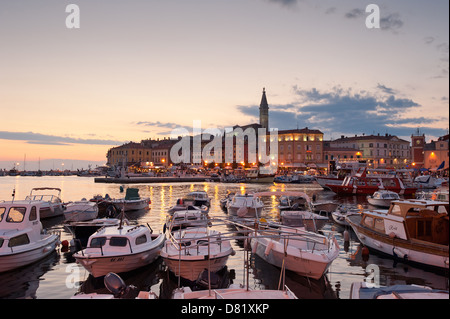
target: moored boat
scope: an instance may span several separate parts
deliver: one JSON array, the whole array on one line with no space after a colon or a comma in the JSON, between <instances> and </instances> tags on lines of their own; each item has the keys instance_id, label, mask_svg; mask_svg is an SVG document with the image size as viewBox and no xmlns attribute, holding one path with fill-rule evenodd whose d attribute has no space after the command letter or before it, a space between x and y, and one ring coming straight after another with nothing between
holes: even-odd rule
<instances>
[{"instance_id":1,"label":"moored boat","mask_svg":"<svg viewBox=\"0 0 450 319\"><path fill-rule=\"evenodd\" d=\"M351 284L350 299L422 299L449 299L449 293L450 292L438 289L433 289L427 286L411 285L376 286L362 282L356 282Z\"/></svg>"},{"instance_id":2,"label":"moored boat","mask_svg":"<svg viewBox=\"0 0 450 319\"><path fill-rule=\"evenodd\" d=\"M40 212L40 219L50 218L63 215L64 209L62 201L60 197L61 192L61 188L45 187L40 188L33 188L30 193L30 195L25 198L25 201L41 201ZM45 190L44 194L40 193Z\"/></svg>"},{"instance_id":3,"label":"moored boat","mask_svg":"<svg viewBox=\"0 0 450 319\"><path fill-rule=\"evenodd\" d=\"M126 272L148 265L158 258L165 241L165 233L153 234L149 227L142 225L122 225L122 223L117 227L105 227L100 229L90 236L87 247L73 255L77 262L81 264L93 277L102 277L110 272L119 273Z\"/></svg>"},{"instance_id":4,"label":"moored boat","mask_svg":"<svg viewBox=\"0 0 450 319\"><path fill-rule=\"evenodd\" d=\"M257 196L256 198L253 194L236 194L233 198L228 204L227 209L229 216L236 216L242 218L247 218L251 217L252 218L260 216L264 207L264 205Z\"/></svg>"},{"instance_id":5,"label":"moored boat","mask_svg":"<svg viewBox=\"0 0 450 319\"><path fill-rule=\"evenodd\" d=\"M330 238L316 233L309 232L300 228L297 228L275 225L250 233L252 253L253 252L267 262L275 266L292 271L300 275L315 279L319 279L324 275L334 259L336 259L339 253L339 245L334 237Z\"/></svg>"},{"instance_id":6,"label":"moored boat","mask_svg":"<svg viewBox=\"0 0 450 319\"><path fill-rule=\"evenodd\" d=\"M355 232L361 243L369 248L408 262L448 270L449 266L449 202L414 200L394 200L388 210L365 210L359 215L348 216L346 219Z\"/></svg>"},{"instance_id":7,"label":"moored boat","mask_svg":"<svg viewBox=\"0 0 450 319\"><path fill-rule=\"evenodd\" d=\"M222 239L221 233L215 230L205 227L193 227L179 230L170 235L170 240L167 240L161 252L161 256L171 272L178 276L191 281L196 281L204 269L208 269L211 272L216 272L222 269L225 265L229 256L235 253L229 239Z\"/></svg>"},{"instance_id":8,"label":"moored boat","mask_svg":"<svg viewBox=\"0 0 450 319\"><path fill-rule=\"evenodd\" d=\"M139 210L144 209L148 209L151 202L149 197L140 197L139 193L139 189L135 188L127 188L125 197L120 199L111 199L106 202L112 204L116 210L121 211L121 210L128 211Z\"/></svg>"},{"instance_id":9,"label":"moored boat","mask_svg":"<svg viewBox=\"0 0 450 319\"><path fill-rule=\"evenodd\" d=\"M380 190L371 195L367 195L367 200L371 205L375 206L389 208L392 201L400 199L400 196L395 192L390 191L386 190Z\"/></svg>"},{"instance_id":10,"label":"moored boat","mask_svg":"<svg viewBox=\"0 0 450 319\"><path fill-rule=\"evenodd\" d=\"M0 272L8 271L30 264L43 258L54 252L56 247L59 243L59 234L44 231L40 219L40 201L22 201L0 202Z\"/></svg>"},{"instance_id":11,"label":"moored boat","mask_svg":"<svg viewBox=\"0 0 450 319\"><path fill-rule=\"evenodd\" d=\"M82 200L68 203L64 212L64 216L67 221L83 221L90 220L94 219L98 217L98 206L95 202L87 201L84 197Z\"/></svg>"}]
</instances>

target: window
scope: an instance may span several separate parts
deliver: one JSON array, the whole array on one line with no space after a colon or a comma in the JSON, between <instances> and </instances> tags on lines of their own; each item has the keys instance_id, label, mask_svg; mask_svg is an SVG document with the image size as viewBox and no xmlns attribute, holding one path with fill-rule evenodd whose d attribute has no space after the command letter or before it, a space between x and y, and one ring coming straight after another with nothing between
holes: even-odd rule
<instances>
[{"instance_id":1,"label":"window","mask_svg":"<svg viewBox=\"0 0 450 319\"><path fill-rule=\"evenodd\" d=\"M375 218L375 222L374 226L375 230L379 231L383 233L385 233L385 230L384 223L383 219L377 218Z\"/></svg>"},{"instance_id":2,"label":"window","mask_svg":"<svg viewBox=\"0 0 450 319\"><path fill-rule=\"evenodd\" d=\"M369 227L372 228L373 228L374 224L374 219L372 217L366 216L364 220L364 224Z\"/></svg>"},{"instance_id":3,"label":"window","mask_svg":"<svg viewBox=\"0 0 450 319\"><path fill-rule=\"evenodd\" d=\"M90 247L97 248L99 248L105 245L106 241L106 237L96 237L91 239Z\"/></svg>"},{"instance_id":4,"label":"window","mask_svg":"<svg viewBox=\"0 0 450 319\"><path fill-rule=\"evenodd\" d=\"M6 208L4 207L0 207L0 223L3 219L3 218Z\"/></svg>"},{"instance_id":5,"label":"window","mask_svg":"<svg viewBox=\"0 0 450 319\"><path fill-rule=\"evenodd\" d=\"M110 242L110 246L122 247L126 246L128 241L126 237L111 237Z\"/></svg>"},{"instance_id":6,"label":"window","mask_svg":"<svg viewBox=\"0 0 450 319\"><path fill-rule=\"evenodd\" d=\"M9 210L9 212L6 221L9 222L14 223L18 223L22 222L26 211L26 208L24 207L11 207Z\"/></svg>"},{"instance_id":7,"label":"window","mask_svg":"<svg viewBox=\"0 0 450 319\"><path fill-rule=\"evenodd\" d=\"M30 242L27 234L23 234L15 237L13 237L9 240L8 247L12 247L29 244Z\"/></svg>"},{"instance_id":8,"label":"window","mask_svg":"<svg viewBox=\"0 0 450 319\"><path fill-rule=\"evenodd\" d=\"M29 220L29 221L33 221L37 219L37 210L35 206L33 206L30 213Z\"/></svg>"},{"instance_id":9,"label":"window","mask_svg":"<svg viewBox=\"0 0 450 319\"><path fill-rule=\"evenodd\" d=\"M143 235L142 235L136 238L135 243L137 245L143 244L147 242L147 238L145 234Z\"/></svg>"}]
</instances>

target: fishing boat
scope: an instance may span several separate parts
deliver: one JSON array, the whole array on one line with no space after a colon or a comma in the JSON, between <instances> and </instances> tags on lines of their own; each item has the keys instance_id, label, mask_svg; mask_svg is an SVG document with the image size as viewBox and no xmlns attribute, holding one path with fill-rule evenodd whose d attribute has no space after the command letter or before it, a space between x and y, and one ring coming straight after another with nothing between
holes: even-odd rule
<instances>
[{"instance_id":1,"label":"fishing boat","mask_svg":"<svg viewBox=\"0 0 450 319\"><path fill-rule=\"evenodd\" d=\"M367 200L371 205L381 207L389 208L392 201L400 199L400 196L395 192L390 191L386 190L381 190L376 192L372 195L367 195Z\"/></svg>"},{"instance_id":2,"label":"fishing boat","mask_svg":"<svg viewBox=\"0 0 450 319\"><path fill-rule=\"evenodd\" d=\"M40 220L40 209L41 201L26 201L20 200L18 201L10 201L0 202L0 272L4 272L18 268L35 262L53 253L60 240L59 234L43 230Z\"/></svg>"},{"instance_id":3,"label":"fishing boat","mask_svg":"<svg viewBox=\"0 0 450 319\"><path fill-rule=\"evenodd\" d=\"M250 168L245 170L245 181L248 183L274 183L275 173L262 173L260 169L255 167L256 168Z\"/></svg>"},{"instance_id":4,"label":"fishing boat","mask_svg":"<svg viewBox=\"0 0 450 319\"><path fill-rule=\"evenodd\" d=\"M41 188L33 188L30 193L30 195L25 198L25 201L41 201L40 212L40 219L50 218L63 215L64 209L62 201L60 197L61 195L61 188L43 187ZM45 190L44 194L40 193Z\"/></svg>"},{"instance_id":5,"label":"fishing boat","mask_svg":"<svg viewBox=\"0 0 450 319\"><path fill-rule=\"evenodd\" d=\"M73 255L77 262L83 266L93 277L100 277L112 272L117 273L121 273L133 270L148 265L158 258L166 238L164 233L153 234L151 228L143 225L124 225L121 222L118 227L103 227L90 236L87 247L77 252Z\"/></svg>"},{"instance_id":6,"label":"fishing boat","mask_svg":"<svg viewBox=\"0 0 450 319\"><path fill-rule=\"evenodd\" d=\"M346 219L355 232L361 243L369 248L408 262L449 270L449 203L447 202L410 199L393 201L388 210L365 210L359 215L348 216Z\"/></svg>"},{"instance_id":7,"label":"fishing boat","mask_svg":"<svg viewBox=\"0 0 450 319\"><path fill-rule=\"evenodd\" d=\"M431 288L426 286L412 285L406 285L380 286L378 287L371 284L367 284L366 282L356 282L351 284L350 295L350 299L424 299L442 299L449 300L449 291Z\"/></svg>"},{"instance_id":8,"label":"fishing boat","mask_svg":"<svg viewBox=\"0 0 450 319\"><path fill-rule=\"evenodd\" d=\"M235 194L232 200L228 204L227 209L229 216L236 216L240 218L251 218L258 217L261 215L264 205L261 201L259 197L256 197L252 194Z\"/></svg>"},{"instance_id":9,"label":"fishing boat","mask_svg":"<svg viewBox=\"0 0 450 319\"><path fill-rule=\"evenodd\" d=\"M269 224L269 226L249 234L252 252L260 257L267 262L277 267L292 271L302 276L314 279L319 279L324 275L334 259L338 258L339 250L339 246L334 236L330 238L325 236L298 228Z\"/></svg>"},{"instance_id":10,"label":"fishing boat","mask_svg":"<svg viewBox=\"0 0 450 319\"><path fill-rule=\"evenodd\" d=\"M169 235L170 240L167 240L161 252L161 256L171 272L180 277L192 281L197 280L199 276L205 268L212 272L216 272L222 269L225 265L229 256L235 253L232 247L229 239L222 239L221 233L215 230L205 227L196 227L192 228L180 229Z\"/></svg>"},{"instance_id":11,"label":"fishing boat","mask_svg":"<svg viewBox=\"0 0 450 319\"><path fill-rule=\"evenodd\" d=\"M64 212L64 216L67 222L92 220L98 217L98 205L94 202L89 201L84 198L82 200L68 203Z\"/></svg>"},{"instance_id":12,"label":"fishing boat","mask_svg":"<svg viewBox=\"0 0 450 319\"><path fill-rule=\"evenodd\" d=\"M379 190L387 190L395 192L401 195L412 195L417 191L417 187L405 185L401 178L391 174L367 174L367 168L362 171L347 177L343 180L342 184L338 185L327 184L328 187L335 193L339 195L370 195Z\"/></svg>"},{"instance_id":13,"label":"fishing boat","mask_svg":"<svg viewBox=\"0 0 450 319\"><path fill-rule=\"evenodd\" d=\"M124 211L131 211L135 210L148 209L151 202L149 197L140 197L139 193L139 189L135 188L126 188L126 197L119 199L111 199L106 202L113 205L116 210L120 211L124 208Z\"/></svg>"},{"instance_id":14,"label":"fishing boat","mask_svg":"<svg viewBox=\"0 0 450 319\"><path fill-rule=\"evenodd\" d=\"M204 227L208 226L209 222L208 214L198 210L186 210L184 211L175 211L172 215L168 215L167 218L166 224L169 230L176 230L181 228L192 227Z\"/></svg>"}]
</instances>

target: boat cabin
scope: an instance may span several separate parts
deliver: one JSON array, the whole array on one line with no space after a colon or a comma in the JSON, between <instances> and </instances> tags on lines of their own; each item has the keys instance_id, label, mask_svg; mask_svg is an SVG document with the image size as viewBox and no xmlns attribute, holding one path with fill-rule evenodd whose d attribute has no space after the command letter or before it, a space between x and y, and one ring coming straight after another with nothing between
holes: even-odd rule
<instances>
[{"instance_id":1,"label":"boat cabin","mask_svg":"<svg viewBox=\"0 0 450 319\"><path fill-rule=\"evenodd\" d=\"M41 202L37 201L10 201L8 202L0 202L0 251L4 248L11 250L12 247L24 245L40 240L41 238L42 225L40 221L39 209L40 209Z\"/></svg>"},{"instance_id":2,"label":"boat cabin","mask_svg":"<svg viewBox=\"0 0 450 319\"><path fill-rule=\"evenodd\" d=\"M101 228L89 238L87 247L83 253L90 254L94 254L105 255L121 253L133 253L142 250L143 245L152 241L158 235L151 235L149 228L143 225L139 225L137 226L124 226L120 229L113 226Z\"/></svg>"},{"instance_id":3,"label":"boat cabin","mask_svg":"<svg viewBox=\"0 0 450 319\"><path fill-rule=\"evenodd\" d=\"M365 213L361 221L361 224L376 231L391 236L407 240L408 239L433 243L440 245L449 245L449 202L415 200L411 199L409 200L396 200L392 202L388 211L373 211Z\"/></svg>"}]
</instances>

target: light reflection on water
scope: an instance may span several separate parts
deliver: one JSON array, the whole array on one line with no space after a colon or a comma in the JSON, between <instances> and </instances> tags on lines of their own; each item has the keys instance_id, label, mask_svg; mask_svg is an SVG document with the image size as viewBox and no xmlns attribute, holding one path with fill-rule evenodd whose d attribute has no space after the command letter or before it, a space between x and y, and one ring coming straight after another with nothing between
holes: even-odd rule
<instances>
[{"instance_id":1,"label":"light reflection on water","mask_svg":"<svg viewBox=\"0 0 450 319\"><path fill-rule=\"evenodd\" d=\"M328 273L319 280L310 280L290 272L286 273L285 283L298 297L311 299L330 298L349 299L350 283L363 281L366 275L365 270L368 265L375 264L380 267L380 281L381 285L404 284L414 284L425 285L440 289L448 289L448 276L431 272L400 263L396 264L392 259L371 254L365 262L361 255L360 245L353 232L350 243L344 243L342 232L343 228L330 222L323 229L324 234L335 234L341 249L339 256L332 264ZM128 213L127 217L140 223L148 223L156 233L161 230L166 218L166 211L181 197L194 190L205 190L211 198L210 217L226 218L226 214L221 210L219 201L226 196L227 192L248 193L262 191L292 190L306 192L309 196L316 195L318 200L335 199L346 204L368 207L364 198L351 197L335 198L332 192L323 191L318 184L243 184L199 183L148 184L126 185L139 188L140 195L151 199L150 209ZM0 298L70 298L79 290L78 285L83 284L81 289L88 292L106 292L98 280L93 280L81 266L77 265L71 255L58 249L56 253L32 265L0 275ZM58 187L62 189L61 198L66 202L91 197L96 194L108 194L114 198L123 197L118 184L95 184L93 178L72 176L64 177L7 177L0 177L0 200L11 200L12 189L16 190L16 199L24 199L34 187ZM154 264L124 276L127 284L133 284L141 289L149 289L161 296L168 296L177 283L168 273L161 260ZM261 289L277 289L280 281L280 270L256 256L252 256L249 283L252 288ZM232 244L237 255L228 258L226 278L234 283L244 283L244 267L243 263L244 249L242 241L234 240ZM277 197L271 196L262 199L265 205L263 217L269 220L277 220L279 216ZM71 240L71 234L62 227L63 216L43 221L44 227L62 230L62 239ZM231 226L218 225L219 231L231 231Z\"/></svg>"}]
</instances>

